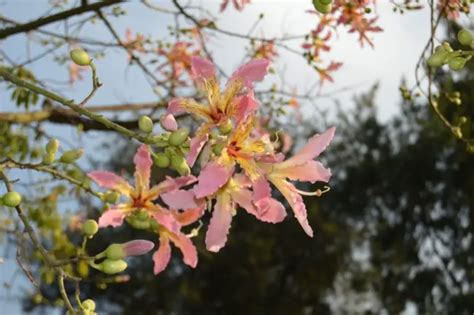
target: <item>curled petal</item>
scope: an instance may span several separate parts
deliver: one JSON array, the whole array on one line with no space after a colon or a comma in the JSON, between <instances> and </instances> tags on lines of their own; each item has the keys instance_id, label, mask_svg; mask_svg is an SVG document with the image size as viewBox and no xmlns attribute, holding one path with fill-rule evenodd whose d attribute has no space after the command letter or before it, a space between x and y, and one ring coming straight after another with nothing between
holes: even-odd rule
<instances>
[{"instance_id":1,"label":"curled petal","mask_svg":"<svg viewBox=\"0 0 474 315\"><path fill-rule=\"evenodd\" d=\"M157 185L152 188L149 193L151 197L157 196L164 193L179 189L184 186L190 185L191 184L197 181L197 178L191 175L187 175L189 176L183 176L175 178L170 177L166 177L166 179Z\"/></svg>"},{"instance_id":2,"label":"curled petal","mask_svg":"<svg viewBox=\"0 0 474 315\"><path fill-rule=\"evenodd\" d=\"M144 144L140 146L140 147L135 155L134 159L135 167L135 183L137 188L141 191L147 190L149 188L151 171L151 167L153 163L148 146Z\"/></svg>"},{"instance_id":3,"label":"curled petal","mask_svg":"<svg viewBox=\"0 0 474 315\"><path fill-rule=\"evenodd\" d=\"M252 81L259 81L263 80L264 76L267 74L270 61L266 59L254 59L249 62L245 64L235 71L230 80L241 79L248 88L252 88Z\"/></svg>"},{"instance_id":4,"label":"curled petal","mask_svg":"<svg viewBox=\"0 0 474 315\"><path fill-rule=\"evenodd\" d=\"M225 245L230 228L234 209L234 206L231 200L229 195L224 193L217 196L217 200L213 212L212 217L210 221L206 235L205 241L207 249L213 252L217 252Z\"/></svg>"},{"instance_id":5,"label":"curled petal","mask_svg":"<svg viewBox=\"0 0 474 315\"><path fill-rule=\"evenodd\" d=\"M267 163L278 163L283 161L285 157L284 154L280 153L276 153L278 154L268 154L258 157L258 161L260 162Z\"/></svg>"},{"instance_id":6,"label":"curled petal","mask_svg":"<svg viewBox=\"0 0 474 315\"><path fill-rule=\"evenodd\" d=\"M313 231L311 227L308 222L307 215L307 211L305 205L301 196L296 191L295 187L291 184L284 180L274 180L273 183L279 190L281 192L292 208L296 218L308 236L313 237Z\"/></svg>"},{"instance_id":7,"label":"curled petal","mask_svg":"<svg viewBox=\"0 0 474 315\"><path fill-rule=\"evenodd\" d=\"M185 235L181 233L177 234L170 234L169 236L174 245L178 247L182 253L184 263L194 268L196 267L198 261L197 252L197 251L194 245L190 239Z\"/></svg>"},{"instance_id":8,"label":"curled petal","mask_svg":"<svg viewBox=\"0 0 474 315\"><path fill-rule=\"evenodd\" d=\"M193 56L191 59L191 70L193 78L197 79L201 78L203 79L207 79L211 78L215 76L215 68L212 62L206 59L197 56Z\"/></svg>"},{"instance_id":9,"label":"curled petal","mask_svg":"<svg viewBox=\"0 0 474 315\"><path fill-rule=\"evenodd\" d=\"M165 269L169 262L171 257L171 249L168 238L164 236L160 237L160 246L158 250L153 254L154 270L154 274L156 275L163 271Z\"/></svg>"},{"instance_id":10,"label":"curled petal","mask_svg":"<svg viewBox=\"0 0 474 315\"><path fill-rule=\"evenodd\" d=\"M175 190L170 192L162 194L161 197L164 202L171 208L176 209L188 209L197 207L196 200L195 202L194 193L191 191L179 190Z\"/></svg>"},{"instance_id":11,"label":"curled petal","mask_svg":"<svg viewBox=\"0 0 474 315\"><path fill-rule=\"evenodd\" d=\"M100 186L108 189L115 190L121 193L121 194L128 195L132 189L126 180L119 176L113 173L105 171L92 171L87 174L89 178L90 178Z\"/></svg>"},{"instance_id":12,"label":"curled petal","mask_svg":"<svg viewBox=\"0 0 474 315\"><path fill-rule=\"evenodd\" d=\"M168 114L173 114L173 115L178 113L182 110L180 105L182 100L181 98L174 98L169 101L167 111Z\"/></svg>"},{"instance_id":13,"label":"curled petal","mask_svg":"<svg viewBox=\"0 0 474 315\"><path fill-rule=\"evenodd\" d=\"M204 214L205 204L206 203L202 203L202 205L196 208L190 209L188 209L184 211L179 211L173 210L173 215L180 224L184 226L191 224L195 222Z\"/></svg>"},{"instance_id":14,"label":"curled petal","mask_svg":"<svg viewBox=\"0 0 474 315\"><path fill-rule=\"evenodd\" d=\"M241 121L242 121L250 114L257 110L258 106L259 105L257 101L254 97L254 95L253 91L249 91L247 94L239 98L237 102L236 120L237 124Z\"/></svg>"},{"instance_id":15,"label":"curled petal","mask_svg":"<svg viewBox=\"0 0 474 315\"><path fill-rule=\"evenodd\" d=\"M198 181L197 185L193 188L196 198L202 198L213 194L220 188L225 185L233 172L233 168L227 168L214 162L210 162L201 171L198 177Z\"/></svg>"},{"instance_id":16,"label":"curled petal","mask_svg":"<svg viewBox=\"0 0 474 315\"><path fill-rule=\"evenodd\" d=\"M291 180L308 181L313 183L319 181L328 182L331 176L331 171L323 166L320 162L311 160L307 163L291 167L283 168L285 169L275 168L274 173L282 177L286 177Z\"/></svg>"},{"instance_id":17,"label":"curled petal","mask_svg":"<svg viewBox=\"0 0 474 315\"><path fill-rule=\"evenodd\" d=\"M132 240L134 241L130 241L123 244L122 247L127 257L130 256L139 256L145 254L153 249L154 245L154 243L150 241L146 240Z\"/></svg>"},{"instance_id":18,"label":"curled petal","mask_svg":"<svg viewBox=\"0 0 474 315\"><path fill-rule=\"evenodd\" d=\"M125 215L124 211L120 210L109 209L102 214L98 221L99 227L105 227L110 226L115 227L119 226L123 224L123 221L126 215Z\"/></svg>"},{"instance_id":19,"label":"curled petal","mask_svg":"<svg viewBox=\"0 0 474 315\"><path fill-rule=\"evenodd\" d=\"M309 139L308 143L297 153L289 159L281 163L281 167L300 165L312 160L325 150L334 137L335 129L334 127L331 127L322 134L318 134Z\"/></svg>"},{"instance_id":20,"label":"curled petal","mask_svg":"<svg viewBox=\"0 0 474 315\"><path fill-rule=\"evenodd\" d=\"M164 114L160 119L161 126L166 130L169 131L174 131L178 129L178 125L175 118L172 113L166 113L168 114Z\"/></svg>"},{"instance_id":21,"label":"curled petal","mask_svg":"<svg viewBox=\"0 0 474 315\"><path fill-rule=\"evenodd\" d=\"M204 135L198 136L193 137L190 142L190 148L189 152L186 157L186 161L191 168L193 166L203 147L208 140L208 136L209 135L205 134Z\"/></svg>"},{"instance_id":22,"label":"curled petal","mask_svg":"<svg viewBox=\"0 0 474 315\"><path fill-rule=\"evenodd\" d=\"M286 216L286 211L284 207L280 202L273 198L263 198L255 203L257 210L257 218L262 221L272 223L278 223L283 221Z\"/></svg>"}]
</instances>

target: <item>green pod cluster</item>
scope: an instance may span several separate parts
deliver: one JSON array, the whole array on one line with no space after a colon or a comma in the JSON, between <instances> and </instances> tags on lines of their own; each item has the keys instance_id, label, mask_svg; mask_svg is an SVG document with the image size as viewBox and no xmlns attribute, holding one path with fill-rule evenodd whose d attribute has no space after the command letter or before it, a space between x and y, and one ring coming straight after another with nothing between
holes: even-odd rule
<instances>
[{"instance_id":1,"label":"green pod cluster","mask_svg":"<svg viewBox=\"0 0 474 315\"><path fill-rule=\"evenodd\" d=\"M154 124L152 120L149 116L143 115L142 117L141 115L138 122L139 128L142 132L148 133L150 133L154 130L153 129Z\"/></svg>"},{"instance_id":2,"label":"green pod cluster","mask_svg":"<svg viewBox=\"0 0 474 315\"><path fill-rule=\"evenodd\" d=\"M460 44L467 46L472 46L474 42L474 36L470 30L466 29L462 29L458 32L457 37L457 38Z\"/></svg>"},{"instance_id":3,"label":"green pod cluster","mask_svg":"<svg viewBox=\"0 0 474 315\"><path fill-rule=\"evenodd\" d=\"M99 270L109 275L111 275L119 273L123 271L128 267L127 263L123 260L106 259L98 265Z\"/></svg>"},{"instance_id":4,"label":"green pod cluster","mask_svg":"<svg viewBox=\"0 0 474 315\"><path fill-rule=\"evenodd\" d=\"M81 66L87 66L91 64L92 62L92 60L89 55L85 50L78 48L79 49L74 49L70 51L70 56L73 62L78 65Z\"/></svg>"},{"instance_id":5,"label":"green pod cluster","mask_svg":"<svg viewBox=\"0 0 474 315\"><path fill-rule=\"evenodd\" d=\"M99 228L98 224L95 220L89 219L90 220L86 220L83 225L83 232L86 236L91 237L95 235L98 232Z\"/></svg>"},{"instance_id":6,"label":"green pod cluster","mask_svg":"<svg viewBox=\"0 0 474 315\"><path fill-rule=\"evenodd\" d=\"M181 128L177 130L172 132L169 137L168 140L169 145L172 146L176 147L179 146L185 142L188 137L189 133L189 129L185 128Z\"/></svg>"},{"instance_id":7,"label":"green pod cluster","mask_svg":"<svg viewBox=\"0 0 474 315\"><path fill-rule=\"evenodd\" d=\"M76 161L83 155L84 151L83 149L76 149L67 151L60 157L59 161L66 164L74 163Z\"/></svg>"}]
</instances>

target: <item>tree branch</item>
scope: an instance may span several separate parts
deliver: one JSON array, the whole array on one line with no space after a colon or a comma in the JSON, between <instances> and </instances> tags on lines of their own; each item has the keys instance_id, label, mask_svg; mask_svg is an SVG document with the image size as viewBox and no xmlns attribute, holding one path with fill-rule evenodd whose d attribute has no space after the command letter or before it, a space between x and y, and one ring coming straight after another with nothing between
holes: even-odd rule
<instances>
[{"instance_id":1,"label":"tree branch","mask_svg":"<svg viewBox=\"0 0 474 315\"><path fill-rule=\"evenodd\" d=\"M70 17L92 11L96 11L104 7L112 5L118 3L123 2L123 0L106 0L98 2L92 4L84 5L68 10L55 14L42 18L37 19L28 23L23 24L7 28L0 30L0 39L3 39L15 34L31 31L43 26L59 21L66 19Z\"/></svg>"}]
</instances>

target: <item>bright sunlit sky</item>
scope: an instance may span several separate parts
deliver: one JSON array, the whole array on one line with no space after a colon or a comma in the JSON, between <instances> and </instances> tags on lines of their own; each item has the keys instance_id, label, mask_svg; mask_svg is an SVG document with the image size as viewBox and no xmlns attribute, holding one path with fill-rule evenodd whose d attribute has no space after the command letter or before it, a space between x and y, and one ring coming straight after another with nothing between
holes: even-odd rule
<instances>
[{"instance_id":1,"label":"bright sunlit sky","mask_svg":"<svg viewBox=\"0 0 474 315\"><path fill-rule=\"evenodd\" d=\"M332 52L327 56L327 60L343 61L344 66L334 74L335 83L327 83L321 93L327 93L347 87L353 87L347 92L334 94L332 98L320 98L310 104L306 104L305 110L310 110L311 106L332 106L336 98L345 106L352 106L351 98L355 94L365 91L376 82L380 82L380 89L377 98L380 118L384 120L388 119L397 112L400 99L398 88L401 79L404 75L410 84L414 84L414 71L416 62L429 34L429 15L427 10L402 15L392 12L392 6L388 0L380 0L377 9L380 19L378 23L385 31L373 35L375 48L366 47L361 48L355 34L348 34L341 28L337 39L332 43ZM218 23L220 28L237 32L246 33L261 12L266 16L253 34L261 36L280 36L284 34L305 34L316 25L315 16L304 12L311 9L311 1L307 0L268 1L262 0L255 0L241 12L236 12L231 5L219 18ZM96 62L100 78L104 85L90 103L94 105L145 102L155 101L156 98L138 67L127 67L128 61L125 53L119 49L113 49L106 57ZM136 32L163 38L166 33L166 26L173 23L172 17L151 11L136 1L122 6L127 10L128 16L110 19L122 36L129 26ZM277 71L283 73L288 86L302 92L316 83L319 77L306 63L302 58L280 50L280 57L274 66ZM217 64L230 74L241 61L247 42L221 35L216 35L211 41L209 48L213 53ZM48 11L48 0L0 0L0 10L2 15L24 23ZM67 66L57 66L49 58L33 64L29 67L38 77L67 82ZM0 47L16 62L24 61L28 53L24 35L17 35L0 43ZM0 295L2 307L1 314L19 314L21 309L16 300L4 301L8 296L21 297L23 291L20 287L28 287L28 283L15 281L16 289ZM54 85L61 93L77 100L86 95L90 88L90 78L86 73L84 81L77 84L72 88L67 85ZM112 42L110 35L105 28L101 26L90 26L81 33L81 37L105 39ZM13 254L0 269L0 283L9 282L16 266ZM17 110L10 101L11 91L2 89L0 93L0 111ZM217 14L220 1L191 1L196 5L202 5ZM73 129L69 128L65 135L64 127L50 126L51 134L57 133L71 139L75 139ZM278 76L269 76L260 86L266 87L279 80ZM41 52L42 48L33 44L29 49L33 56ZM63 31L63 25L53 24L44 29ZM96 139L97 133L87 133L85 140ZM295 48L299 48L302 42L296 41L289 44ZM172 7L163 1L155 1L164 6Z\"/></svg>"}]
</instances>

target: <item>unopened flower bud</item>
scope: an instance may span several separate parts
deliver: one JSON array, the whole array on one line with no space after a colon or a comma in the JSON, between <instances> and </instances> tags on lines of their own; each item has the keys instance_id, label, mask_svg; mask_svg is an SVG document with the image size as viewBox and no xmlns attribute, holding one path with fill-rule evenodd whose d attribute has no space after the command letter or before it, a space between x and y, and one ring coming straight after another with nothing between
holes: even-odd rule
<instances>
[{"instance_id":1,"label":"unopened flower bud","mask_svg":"<svg viewBox=\"0 0 474 315\"><path fill-rule=\"evenodd\" d=\"M160 119L160 123L163 129L164 129L168 131L174 131L178 129L178 126L175 117L171 114L164 114Z\"/></svg>"},{"instance_id":2,"label":"unopened flower bud","mask_svg":"<svg viewBox=\"0 0 474 315\"><path fill-rule=\"evenodd\" d=\"M155 164L157 166L161 168L167 168L170 164L170 160L168 156L164 153L161 152L154 154L152 157Z\"/></svg>"},{"instance_id":3,"label":"unopened flower bud","mask_svg":"<svg viewBox=\"0 0 474 315\"><path fill-rule=\"evenodd\" d=\"M449 55L450 54L443 49L441 49L436 52L427 59L427 62L428 66L433 67L439 67L445 64L446 62L446 60Z\"/></svg>"},{"instance_id":4,"label":"unopened flower bud","mask_svg":"<svg viewBox=\"0 0 474 315\"><path fill-rule=\"evenodd\" d=\"M59 141L56 139L52 139L47 143L46 148L46 152L50 154L55 154L57 151L59 147Z\"/></svg>"},{"instance_id":5,"label":"unopened flower bud","mask_svg":"<svg viewBox=\"0 0 474 315\"><path fill-rule=\"evenodd\" d=\"M83 233L88 236L90 237L94 235L98 232L99 228L99 227L96 221L91 219L87 220L86 220L83 225Z\"/></svg>"},{"instance_id":6,"label":"unopened flower bud","mask_svg":"<svg viewBox=\"0 0 474 315\"><path fill-rule=\"evenodd\" d=\"M453 52L453 50L449 43L450 42L443 42L442 46L445 51L449 53Z\"/></svg>"},{"instance_id":7,"label":"unopened flower bud","mask_svg":"<svg viewBox=\"0 0 474 315\"><path fill-rule=\"evenodd\" d=\"M462 128L456 127L452 127L451 129L452 131L455 135L457 137L460 139L462 139L463 135L461 129Z\"/></svg>"},{"instance_id":8,"label":"unopened flower bud","mask_svg":"<svg viewBox=\"0 0 474 315\"><path fill-rule=\"evenodd\" d=\"M22 199L22 195L15 191L11 191L3 195L2 200L4 205L8 207L15 207L17 206L21 203Z\"/></svg>"},{"instance_id":9,"label":"unopened flower bud","mask_svg":"<svg viewBox=\"0 0 474 315\"><path fill-rule=\"evenodd\" d=\"M171 165L181 176L185 176L190 174L191 172L189 167L184 157L176 154L172 156L171 161Z\"/></svg>"},{"instance_id":10,"label":"unopened flower bud","mask_svg":"<svg viewBox=\"0 0 474 315\"><path fill-rule=\"evenodd\" d=\"M474 37L472 33L467 29L463 29L458 32L457 37L458 41L463 45L467 46L471 46L474 40Z\"/></svg>"},{"instance_id":11,"label":"unopened flower bud","mask_svg":"<svg viewBox=\"0 0 474 315\"><path fill-rule=\"evenodd\" d=\"M171 146L178 146L182 144L187 138L189 134L189 130L186 128L181 128L177 130L172 132L169 137L168 142Z\"/></svg>"},{"instance_id":12,"label":"unopened flower bud","mask_svg":"<svg viewBox=\"0 0 474 315\"><path fill-rule=\"evenodd\" d=\"M233 125L231 119L226 119L225 122L221 123L218 128L221 134L225 135L231 132L233 127Z\"/></svg>"},{"instance_id":13,"label":"unopened flower bud","mask_svg":"<svg viewBox=\"0 0 474 315\"><path fill-rule=\"evenodd\" d=\"M90 311L95 311L96 305L96 304L93 299L88 299L83 301L82 300L82 305L85 310Z\"/></svg>"},{"instance_id":14,"label":"unopened flower bud","mask_svg":"<svg viewBox=\"0 0 474 315\"><path fill-rule=\"evenodd\" d=\"M56 156L55 157L55 153L49 153L47 152L43 154L42 161L43 164L48 165L52 164L55 160Z\"/></svg>"},{"instance_id":15,"label":"unopened flower bud","mask_svg":"<svg viewBox=\"0 0 474 315\"><path fill-rule=\"evenodd\" d=\"M462 57L453 57L449 62L449 68L454 71L459 71L463 69L467 61L467 59Z\"/></svg>"},{"instance_id":16,"label":"unopened flower bud","mask_svg":"<svg viewBox=\"0 0 474 315\"><path fill-rule=\"evenodd\" d=\"M222 151L226 146L226 143L221 141L222 142L217 142L212 148L213 153L218 156L220 156Z\"/></svg>"},{"instance_id":17,"label":"unopened flower bud","mask_svg":"<svg viewBox=\"0 0 474 315\"><path fill-rule=\"evenodd\" d=\"M119 201L120 197L120 193L119 193L115 191L111 191L107 193L106 193L104 197L106 202L113 204L117 203Z\"/></svg>"},{"instance_id":18,"label":"unopened flower bud","mask_svg":"<svg viewBox=\"0 0 474 315\"><path fill-rule=\"evenodd\" d=\"M112 244L105 250L106 258L113 260L118 260L123 259L130 256L139 256L145 254L151 250L154 246L153 242L145 240L135 240L120 244Z\"/></svg>"},{"instance_id":19,"label":"unopened flower bud","mask_svg":"<svg viewBox=\"0 0 474 315\"><path fill-rule=\"evenodd\" d=\"M70 55L71 58L74 63L80 66L86 66L90 65L92 61L90 57L86 51L82 49L78 48L79 49L75 49L71 50Z\"/></svg>"},{"instance_id":20,"label":"unopened flower bud","mask_svg":"<svg viewBox=\"0 0 474 315\"><path fill-rule=\"evenodd\" d=\"M151 133L153 129L153 122L151 118L149 116L143 115L144 116L140 116L138 123L139 127L140 130L146 133Z\"/></svg>"},{"instance_id":21,"label":"unopened flower bud","mask_svg":"<svg viewBox=\"0 0 474 315\"><path fill-rule=\"evenodd\" d=\"M65 152L60 158L60 162L68 164L76 161L83 155L84 151L83 149L73 149L75 150L70 150Z\"/></svg>"},{"instance_id":22,"label":"unopened flower bud","mask_svg":"<svg viewBox=\"0 0 474 315\"><path fill-rule=\"evenodd\" d=\"M98 265L101 271L107 274L111 275L122 272L123 271L127 268L127 263L123 260L118 260L106 259Z\"/></svg>"},{"instance_id":23,"label":"unopened flower bud","mask_svg":"<svg viewBox=\"0 0 474 315\"><path fill-rule=\"evenodd\" d=\"M313 4L315 9L319 12L323 14L326 14L331 12L332 10L332 4L330 0L329 3L322 3L325 2L329 2L326 0L313 0Z\"/></svg>"}]
</instances>

